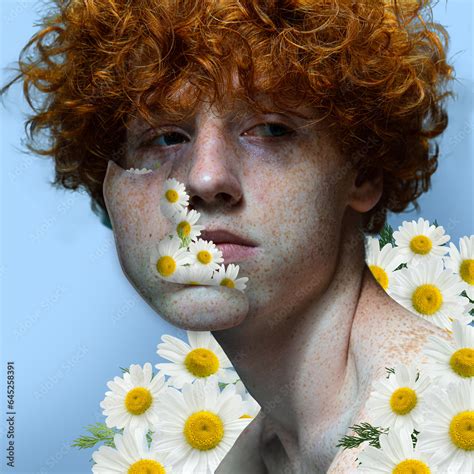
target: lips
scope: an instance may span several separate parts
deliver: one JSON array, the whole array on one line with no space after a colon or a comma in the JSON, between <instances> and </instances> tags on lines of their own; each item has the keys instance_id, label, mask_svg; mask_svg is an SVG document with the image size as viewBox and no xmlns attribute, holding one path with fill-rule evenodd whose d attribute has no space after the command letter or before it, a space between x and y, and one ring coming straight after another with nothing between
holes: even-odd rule
<instances>
[{"instance_id":1,"label":"lips","mask_svg":"<svg viewBox=\"0 0 474 474\"><path fill-rule=\"evenodd\" d=\"M222 243L229 244L233 244L250 247L254 247L257 245L248 239L223 229L207 229L202 231L199 237L205 240L210 241L217 245Z\"/></svg>"},{"instance_id":2,"label":"lips","mask_svg":"<svg viewBox=\"0 0 474 474\"><path fill-rule=\"evenodd\" d=\"M255 243L243 237L226 230L220 229L212 230L208 229L201 232L200 237L201 238L208 241L212 241L221 252L225 263L236 262L244 260L255 255L258 249Z\"/></svg>"}]
</instances>

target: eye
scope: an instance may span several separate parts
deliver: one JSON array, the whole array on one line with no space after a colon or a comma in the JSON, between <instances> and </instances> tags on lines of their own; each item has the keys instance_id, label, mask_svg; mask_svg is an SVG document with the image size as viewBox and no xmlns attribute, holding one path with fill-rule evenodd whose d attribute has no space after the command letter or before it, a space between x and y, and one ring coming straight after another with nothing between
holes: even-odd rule
<instances>
[{"instance_id":1,"label":"eye","mask_svg":"<svg viewBox=\"0 0 474 474\"><path fill-rule=\"evenodd\" d=\"M143 143L142 147L153 147L151 146L167 147L186 142L188 140L186 136L178 132L174 131L169 131L154 135L153 137L147 140Z\"/></svg>"},{"instance_id":2,"label":"eye","mask_svg":"<svg viewBox=\"0 0 474 474\"><path fill-rule=\"evenodd\" d=\"M256 126L252 128L248 131L242 135L250 135L249 131L256 130L261 130L261 133L254 134L258 136L269 137L279 137L293 134L295 131L285 125L278 123L265 123Z\"/></svg>"}]
</instances>

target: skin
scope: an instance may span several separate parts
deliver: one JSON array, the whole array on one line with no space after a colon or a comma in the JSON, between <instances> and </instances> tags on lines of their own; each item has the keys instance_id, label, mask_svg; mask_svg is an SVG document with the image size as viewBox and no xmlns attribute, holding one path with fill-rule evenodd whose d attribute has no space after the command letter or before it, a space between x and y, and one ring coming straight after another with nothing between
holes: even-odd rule
<instances>
[{"instance_id":1,"label":"skin","mask_svg":"<svg viewBox=\"0 0 474 474\"><path fill-rule=\"evenodd\" d=\"M338 149L337 140L322 123L313 124L314 112L303 106L285 112L266 102L273 112L261 115L248 108L236 119L233 103L222 109L213 104L203 103L191 119L175 124L161 116L159 125L179 134L165 140L158 129L151 148L140 148L147 125L136 119L129 123L126 158L119 164L110 161L104 183L104 195L111 220L121 267L133 286L159 315L178 327L191 330L210 330L225 351L243 382L262 408L218 468L217 473L332 473L352 472L356 450L343 453L335 446L351 424L369 419L364 409L372 380L384 376L385 367L421 360L419 350L429 334L445 335L441 330L404 310L379 287L364 264L364 250L361 215L374 207L382 194L382 178L356 183L357 173ZM159 198L164 181L171 176L184 184L190 197L190 208L202 213L199 224L231 230L256 242L259 251L254 258L239 262L239 276L249 276L245 293L225 287L191 287L165 282L154 276L149 261L150 250L172 229L159 210ZM264 123L280 124L292 133L274 137ZM161 166L150 174L134 175L125 171L126 167L153 168L159 162Z\"/></svg>"}]
</instances>

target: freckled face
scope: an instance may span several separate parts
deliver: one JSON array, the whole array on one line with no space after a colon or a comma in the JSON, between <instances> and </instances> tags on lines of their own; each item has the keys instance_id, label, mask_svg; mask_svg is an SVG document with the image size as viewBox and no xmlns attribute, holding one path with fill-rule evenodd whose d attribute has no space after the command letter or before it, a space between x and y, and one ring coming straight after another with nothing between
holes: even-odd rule
<instances>
[{"instance_id":1,"label":"freckled face","mask_svg":"<svg viewBox=\"0 0 474 474\"><path fill-rule=\"evenodd\" d=\"M308 109L301 107L295 110L258 114L249 109L237 118L231 112L221 113L204 103L192 119L181 123L171 123L163 117L158 128L151 130L143 121L130 123L127 139L127 153L121 167L110 161L104 184L104 194L113 225L117 248L124 273L139 292L159 314L173 324L190 330L214 330L228 328L246 322L264 322L308 297L318 295L328 284L335 268L342 223L353 175L329 134L319 125L311 124ZM246 292L222 287L202 287L186 288L181 285L164 282L154 276L148 260L151 250L171 229L171 225L159 212L159 198L163 182L168 176L183 182L190 197L190 208L200 212L200 225L229 230L257 243L259 249L254 257L239 262L239 277L248 276ZM131 167L155 169L157 164L162 165L150 174L134 175L123 170Z\"/></svg>"}]
</instances>

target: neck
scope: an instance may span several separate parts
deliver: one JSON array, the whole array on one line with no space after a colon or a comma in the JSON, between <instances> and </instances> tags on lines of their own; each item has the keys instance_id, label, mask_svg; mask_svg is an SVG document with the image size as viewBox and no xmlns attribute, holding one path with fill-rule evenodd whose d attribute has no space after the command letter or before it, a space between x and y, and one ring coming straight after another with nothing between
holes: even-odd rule
<instances>
[{"instance_id":1,"label":"neck","mask_svg":"<svg viewBox=\"0 0 474 474\"><path fill-rule=\"evenodd\" d=\"M360 232L355 229L353 233L343 231L339 249L339 257L329 284L318 296L295 302L296 311L290 311L273 324L268 324L272 314L254 318L237 327L213 333L232 363L246 387L261 406L266 419L275 430L290 457L299 457L304 439L319 439L323 444L329 431L339 429L335 424L335 420L341 420L341 425L350 419L347 414L351 411L351 402L356 398L357 382L353 356L350 345L352 326L358 303L364 274L364 240ZM332 445L332 456L337 449ZM259 325L263 319L267 324Z\"/></svg>"}]
</instances>

